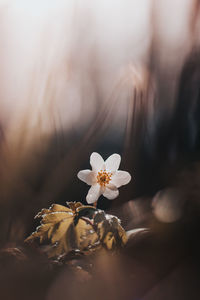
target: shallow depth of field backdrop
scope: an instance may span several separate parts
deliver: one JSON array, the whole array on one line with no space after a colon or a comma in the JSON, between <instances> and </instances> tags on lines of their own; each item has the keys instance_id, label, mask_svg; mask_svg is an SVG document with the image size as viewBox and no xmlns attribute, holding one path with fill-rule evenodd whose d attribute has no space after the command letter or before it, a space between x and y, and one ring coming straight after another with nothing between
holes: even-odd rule
<instances>
[{"instance_id":1,"label":"shallow depth of field backdrop","mask_svg":"<svg viewBox=\"0 0 200 300\"><path fill-rule=\"evenodd\" d=\"M37 271L30 277L29 298L23 295L23 280L17 294L8 296L8 290L12 290L10 273L13 277L12 266L6 263L0 278L8 278L2 299L99 299L105 283L109 281L104 299L122 299L124 290L129 293L124 299L146 299L178 300L199 298L198 246L200 222L200 37L200 5L198 0L84 0L0 0L0 248L19 247L37 225L34 216L41 208L48 207L53 203L63 204L67 201L79 201L85 204L88 187L76 178L78 171L89 168L89 157L92 152L98 152L105 158L115 152L122 156L121 168L131 173L133 181L127 186L122 188L117 199L110 201L102 197L98 203L98 207L114 214L121 218L123 226L127 229L149 227L158 238L149 238L128 250L126 263L121 269L126 275L126 268L134 268L134 274L129 281L129 287L119 278L112 282L108 267L99 270L103 285L97 283L90 294L88 286L80 296L76 289L70 291L71 273L48 278L38 277ZM113 270L117 267L120 274L121 266L113 261ZM117 281L120 286L122 295L115 291Z\"/></svg>"}]
</instances>

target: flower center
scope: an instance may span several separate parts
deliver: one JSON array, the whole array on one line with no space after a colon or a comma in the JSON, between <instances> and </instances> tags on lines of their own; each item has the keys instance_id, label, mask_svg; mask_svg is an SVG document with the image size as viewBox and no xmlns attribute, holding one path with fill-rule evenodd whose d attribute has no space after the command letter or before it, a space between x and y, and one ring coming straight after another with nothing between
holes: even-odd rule
<instances>
[{"instance_id":1,"label":"flower center","mask_svg":"<svg viewBox=\"0 0 200 300\"><path fill-rule=\"evenodd\" d=\"M97 183L98 183L102 186L104 186L109 183L111 179L112 173L108 172L104 171L106 170L102 170L98 172L97 179Z\"/></svg>"}]
</instances>

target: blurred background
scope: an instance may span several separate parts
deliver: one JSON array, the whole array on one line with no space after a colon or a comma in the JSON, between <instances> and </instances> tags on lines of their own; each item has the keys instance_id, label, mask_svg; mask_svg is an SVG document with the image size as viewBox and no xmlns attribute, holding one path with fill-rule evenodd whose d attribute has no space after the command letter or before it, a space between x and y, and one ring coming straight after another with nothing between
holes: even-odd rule
<instances>
[{"instance_id":1,"label":"blurred background","mask_svg":"<svg viewBox=\"0 0 200 300\"><path fill-rule=\"evenodd\" d=\"M165 234L170 229L174 233L186 227L192 240L198 240L200 208L199 196L200 192L200 76L200 2L196 0L108 0L75 0L0 0L0 179L0 247L21 243L35 228L34 216L41 208L49 206L53 203L65 204L66 201L81 201L83 204L89 187L77 179L78 170L89 168L89 155L95 151L100 153L105 159L114 152L122 155L122 163L120 168L131 173L132 179L130 185L120 188L120 196L114 201L109 201L101 197L97 206L119 216L127 230L144 226ZM187 245L188 241L184 234L182 239ZM180 299L176 294L176 298L169 296L165 299ZM199 299L194 297L181 299Z\"/></svg>"}]
</instances>

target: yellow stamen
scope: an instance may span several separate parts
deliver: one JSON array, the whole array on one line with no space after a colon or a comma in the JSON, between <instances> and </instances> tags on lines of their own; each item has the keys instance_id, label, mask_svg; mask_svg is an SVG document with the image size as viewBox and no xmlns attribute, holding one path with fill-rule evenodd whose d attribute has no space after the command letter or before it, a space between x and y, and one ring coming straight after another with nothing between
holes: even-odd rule
<instances>
[{"instance_id":1,"label":"yellow stamen","mask_svg":"<svg viewBox=\"0 0 200 300\"><path fill-rule=\"evenodd\" d=\"M98 182L101 186L105 186L107 183L108 185L111 179L112 173L106 171L106 170L102 170L98 172L97 179L97 184Z\"/></svg>"}]
</instances>

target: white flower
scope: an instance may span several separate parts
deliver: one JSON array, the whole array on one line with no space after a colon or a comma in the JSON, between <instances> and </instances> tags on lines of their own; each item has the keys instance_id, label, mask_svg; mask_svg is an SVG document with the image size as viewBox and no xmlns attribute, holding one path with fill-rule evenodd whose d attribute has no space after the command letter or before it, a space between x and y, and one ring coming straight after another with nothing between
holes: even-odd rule
<instances>
[{"instance_id":1,"label":"white flower","mask_svg":"<svg viewBox=\"0 0 200 300\"><path fill-rule=\"evenodd\" d=\"M99 196L103 194L103 196L111 200L117 197L119 194L118 188L123 185L125 185L129 183L131 179L131 175L127 172L118 170L121 160L121 156L118 154L113 154L104 162L103 158L97 152L93 152L90 157L90 163L93 170L83 170L78 173L78 178L86 183L91 186L88 192L86 199L89 204L96 202L98 200Z\"/></svg>"}]
</instances>

